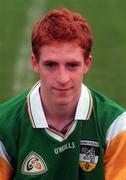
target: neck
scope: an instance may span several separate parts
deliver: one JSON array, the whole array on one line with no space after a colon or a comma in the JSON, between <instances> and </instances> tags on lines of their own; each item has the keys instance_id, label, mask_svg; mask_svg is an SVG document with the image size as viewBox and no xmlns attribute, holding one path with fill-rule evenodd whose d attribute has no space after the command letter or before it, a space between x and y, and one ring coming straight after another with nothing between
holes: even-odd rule
<instances>
[{"instance_id":1,"label":"neck","mask_svg":"<svg viewBox=\"0 0 126 180\"><path fill-rule=\"evenodd\" d=\"M60 105L62 106L55 104L51 104L51 103L49 104L42 101L43 106L46 118L47 118L47 120L49 119L53 121L57 121L59 124L59 121L63 121L64 122L68 120L74 119L76 109L77 103L73 105L74 104Z\"/></svg>"},{"instance_id":2,"label":"neck","mask_svg":"<svg viewBox=\"0 0 126 180\"><path fill-rule=\"evenodd\" d=\"M45 98L43 102L43 98L42 100L42 103L45 115L49 126L54 127L58 130L60 131L62 129L68 124L74 120L76 109L79 97L75 97L73 101L69 103L64 105L60 105L52 102L52 101L47 100L46 102ZM42 98L42 94L41 97Z\"/></svg>"},{"instance_id":3,"label":"neck","mask_svg":"<svg viewBox=\"0 0 126 180\"><path fill-rule=\"evenodd\" d=\"M80 91L72 95L69 101L64 101L64 105L62 102L63 101L55 101L55 99L54 97L52 98L46 94L48 93L43 91L45 90L40 89L40 94L43 107L45 115L47 121L49 126L55 127L56 129L60 131L62 129L68 124L74 120L74 116L75 116L76 109L80 95L81 92L79 88L79 90Z\"/></svg>"}]
</instances>

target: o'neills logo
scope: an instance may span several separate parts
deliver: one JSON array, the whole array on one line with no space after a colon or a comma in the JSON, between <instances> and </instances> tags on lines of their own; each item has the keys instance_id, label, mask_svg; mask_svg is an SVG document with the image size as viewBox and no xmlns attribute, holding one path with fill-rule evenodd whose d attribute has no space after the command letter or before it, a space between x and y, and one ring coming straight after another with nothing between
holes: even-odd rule
<instances>
[{"instance_id":1,"label":"o'neills logo","mask_svg":"<svg viewBox=\"0 0 126 180\"><path fill-rule=\"evenodd\" d=\"M80 166L84 171L88 172L92 170L96 167L98 161L99 149L99 143L95 141L83 140L81 140L80 143Z\"/></svg>"},{"instance_id":2,"label":"o'neills logo","mask_svg":"<svg viewBox=\"0 0 126 180\"><path fill-rule=\"evenodd\" d=\"M23 174L30 175L35 175L43 173L47 171L47 166L41 156L34 152L30 152L32 153L29 153L27 157L25 159L22 165L22 167L21 171Z\"/></svg>"},{"instance_id":3,"label":"o'neills logo","mask_svg":"<svg viewBox=\"0 0 126 180\"><path fill-rule=\"evenodd\" d=\"M69 149L74 149L75 147L75 142L69 142L59 147L56 147L54 150L55 154L58 154L63 152Z\"/></svg>"}]
</instances>

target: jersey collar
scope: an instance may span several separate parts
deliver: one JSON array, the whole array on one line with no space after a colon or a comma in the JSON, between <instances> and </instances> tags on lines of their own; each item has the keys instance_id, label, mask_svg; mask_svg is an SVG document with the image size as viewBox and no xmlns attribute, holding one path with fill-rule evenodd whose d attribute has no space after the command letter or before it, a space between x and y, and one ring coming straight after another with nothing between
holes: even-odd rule
<instances>
[{"instance_id":1,"label":"jersey collar","mask_svg":"<svg viewBox=\"0 0 126 180\"><path fill-rule=\"evenodd\" d=\"M48 128L48 124L45 116L41 101L40 94L39 95L40 82L38 82L31 90L27 96L27 100L28 110L29 117L32 124L33 128ZM92 98L89 90L83 83L82 86L81 93L77 107L77 109L75 115L75 120L88 120L90 116L92 109Z\"/></svg>"}]
</instances>

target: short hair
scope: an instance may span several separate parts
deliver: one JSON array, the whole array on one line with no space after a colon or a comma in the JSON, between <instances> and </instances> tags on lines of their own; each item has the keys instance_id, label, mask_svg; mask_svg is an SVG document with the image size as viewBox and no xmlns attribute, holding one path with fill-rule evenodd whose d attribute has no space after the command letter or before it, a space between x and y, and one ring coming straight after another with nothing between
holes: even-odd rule
<instances>
[{"instance_id":1,"label":"short hair","mask_svg":"<svg viewBox=\"0 0 126 180\"><path fill-rule=\"evenodd\" d=\"M32 50L36 58L39 59L40 52L39 54L39 52L41 47L45 45L49 45L50 43L54 41L65 42L74 42L81 47L84 51L84 58L87 59L91 51L92 47L92 34L91 29L85 18L83 17L79 14L71 11L67 9L63 8L64 9L55 9L49 12L48 13L48 14L40 19L33 28L32 35Z\"/></svg>"}]
</instances>

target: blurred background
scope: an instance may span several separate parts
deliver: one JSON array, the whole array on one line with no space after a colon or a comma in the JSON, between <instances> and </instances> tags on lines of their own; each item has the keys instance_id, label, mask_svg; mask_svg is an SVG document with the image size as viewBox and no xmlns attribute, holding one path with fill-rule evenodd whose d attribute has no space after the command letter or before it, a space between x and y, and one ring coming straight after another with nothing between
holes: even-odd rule
<instances>
[{"instance_id":1,"label":"blurred background","mask_svg":"<svg viewBox=\"0 0 126 180\"><path fill-rule=\"evenodd\" d=\"M31 59L31 34L32 28L36 21L44 14L48 11L54 8L61 8L65 7L69 9L80 13L85 16L89 23L92 28L94 40L94 44L92 53L94 60L93 66L90 71L87 75L85 79L85 84L89 87L95 88L96 89L116 102L120 104L126 108L126 59L126 11L126 0L62 0L62 2L59 0L12 0L14 1L6 0L0 0L0 104L18 94L25 89L31 87L35 83L38 78L32 71L30 63Z\"/></svg>"}]
</instances>

